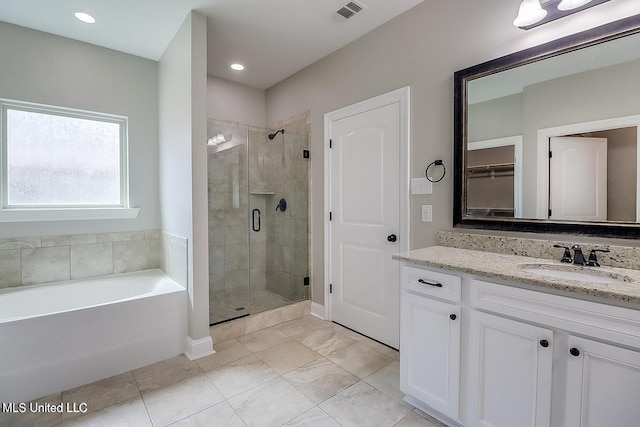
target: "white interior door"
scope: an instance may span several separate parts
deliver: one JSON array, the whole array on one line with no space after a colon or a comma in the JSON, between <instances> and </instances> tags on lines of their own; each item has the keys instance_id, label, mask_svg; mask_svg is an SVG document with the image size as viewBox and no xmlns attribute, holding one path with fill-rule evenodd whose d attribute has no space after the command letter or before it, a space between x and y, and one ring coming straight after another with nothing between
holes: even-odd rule
<instances>
[{"instance_id":1,"label":"white interior door","mask_svg":"<svg viewBox=\"0 0 640 427\"><path fill-rule=\"evenodd\" d=\"M399 264L390 257L399 251L399 243L407 237L400 234L400 115L401 107L399 101L330 121L329 132L331 140L330 159L330 193L329 197L331 216L329 238L330 249L331 319L395 348L399 347Z\"/></svg>"},{"instance_id":2,"label":"white interior door","mask_svg":"<svg viewBox=\"0 0 640 427\"><path fill-rule=\"evenodd\" d=\"M549 178L549 206L551 219L591 221L605 221L607 217L607 138L567 137L551 137L550 141Z\"/></svg>"}]
</instances>

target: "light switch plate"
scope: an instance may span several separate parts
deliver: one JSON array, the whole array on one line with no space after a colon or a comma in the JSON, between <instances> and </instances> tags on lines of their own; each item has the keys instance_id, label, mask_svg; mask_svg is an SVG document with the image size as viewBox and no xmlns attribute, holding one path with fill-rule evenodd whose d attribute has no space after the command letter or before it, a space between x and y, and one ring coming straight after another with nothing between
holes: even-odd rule
<instances>
[{"instance_id":1,"label":"light switch plate","mask_svg":"<svg viewBox=\"0 0 640 427\"><path fill-rule=\"evenodd\" d=\"M422 205L422 222L432 222L432 205Z\"/></svg>"},{"instance_id":2,"label":"light switch plate","mask_svg":"<svg viewBox=\"0 0 640 427\"><path fill-rule=\"evenodd\" d=\"M411 178L411 194L432 194L432 183L426 178Z\"/></svg>"}]
</instances>

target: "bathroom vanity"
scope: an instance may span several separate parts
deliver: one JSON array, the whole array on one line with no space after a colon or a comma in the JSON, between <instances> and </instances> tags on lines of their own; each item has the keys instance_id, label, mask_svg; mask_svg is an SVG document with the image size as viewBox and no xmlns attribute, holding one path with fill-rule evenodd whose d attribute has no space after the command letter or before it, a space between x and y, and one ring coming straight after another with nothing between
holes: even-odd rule
<instances>
[{"instance_id":1,"label":"bathroom vanity","mask_svg":"<svg viewBox=\"0 0 640 427\"><path fill-rule=\"evenodd\" d=\"M401 369L400 389L407 394L404 400L451 426L533 427L622 426L640 425L640 270L606 267L581 267L550 260L439 246L435 246L393 256L401 262L401 330L400 347Z\"/></svg>"}]
</instances>

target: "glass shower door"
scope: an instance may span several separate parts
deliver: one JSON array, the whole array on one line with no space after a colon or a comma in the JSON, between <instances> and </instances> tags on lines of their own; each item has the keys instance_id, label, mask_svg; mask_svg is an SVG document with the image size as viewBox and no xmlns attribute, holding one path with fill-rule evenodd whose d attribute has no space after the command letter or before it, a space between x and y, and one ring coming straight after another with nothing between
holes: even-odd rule
<instances>
[{"instance_id":1,"label":"glass shower door","mask_svg":"<svg viewBox=\"0 0 640 427\"><path fill-rule=\"evenodd\" d=\"M255 128L250 128L249 133L249 180L250 228L249 248L250 256L250 312L254 313L280 307L309 297L308 217L308 182L309 166L307 136Z\"/></svg>"},{"instance_id":2,"label":"glass shower door","mask_svg":"<svg viewBox=\"0 0 640 427\"><path fill-rule=\"evenodd\" d=\"M248 148L248 128L223 122L208 120L208 153L209 247L209 274L210 324L217 323L249 314L249 237L247 225L249 219L247 158Z\"/></svg>"},{"instance_id":3,"label":"glass shower door","mask_svg":"<svg viewBox=\"0 0 640 427\"><path fill-rule=\"evenodd\" d=\"M307 136L209 120L208 125L209 271L210 325L282 306L309 298L308 199L309 161Z\"/></svg>"}]
</instances>

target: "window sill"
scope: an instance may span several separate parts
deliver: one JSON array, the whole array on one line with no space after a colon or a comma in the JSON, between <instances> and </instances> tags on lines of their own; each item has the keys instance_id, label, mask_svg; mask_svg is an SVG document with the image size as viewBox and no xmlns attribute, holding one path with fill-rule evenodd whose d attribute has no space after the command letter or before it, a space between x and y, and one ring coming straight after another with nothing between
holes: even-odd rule
<instances>
[{"instance_id":1,"label":"window sill","mask_svg":"<svg viewBox=\"0 0 640 427\"><path fill-rule=\"evenodd\" d=\"M27 222L66 221L91 220L130 219L136 219L141 208L58 208L44 209L12 209L0 210L0 223Z\"/></svg>"}]
</instances>

